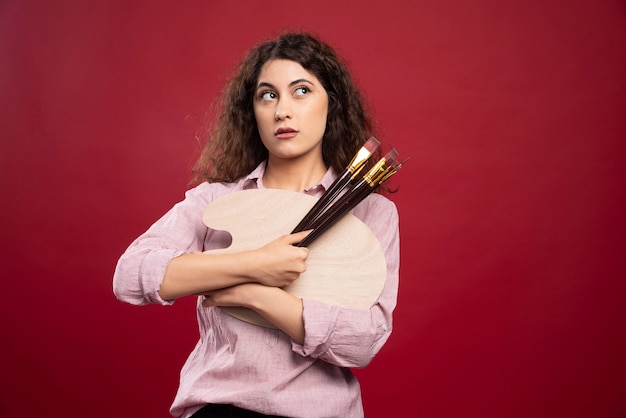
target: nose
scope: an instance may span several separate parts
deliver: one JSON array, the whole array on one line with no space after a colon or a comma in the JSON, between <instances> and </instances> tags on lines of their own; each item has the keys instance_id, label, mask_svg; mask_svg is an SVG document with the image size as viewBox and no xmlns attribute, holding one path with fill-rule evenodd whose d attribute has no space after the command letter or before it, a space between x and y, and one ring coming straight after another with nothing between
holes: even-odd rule
<instances>
[{"instance_id":1,"label":"nose","mask_svg":"<svg viewBox=\"0 0 626 418\"><path fill-rule=\"evenodd\" d=\"M284 120L292 117L292 110L290 105L285 101L280 101L282 102L277 103L275 111L275 120L280 121L280 120Z\"/></svg>"}]
</instances>

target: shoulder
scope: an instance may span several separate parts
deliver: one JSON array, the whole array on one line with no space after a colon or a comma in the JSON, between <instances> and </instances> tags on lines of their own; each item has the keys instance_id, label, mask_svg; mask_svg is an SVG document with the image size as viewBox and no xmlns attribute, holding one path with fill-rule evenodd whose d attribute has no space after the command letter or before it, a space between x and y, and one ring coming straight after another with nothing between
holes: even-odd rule
<instances>
[{"instance_id":1,"label":"shoulder","mask_svg":"<svg viewBox=\"0 0 626 418\"><path fill-rule=\"evenodd\" d=\"M200 203L207 204L238 189L238 183L214 183L204 182L190 189L185 192L185 200L196 201Z\"/></svg>"},{"instance_id":2,"label":"shoulder","mask_svg":"<svg viewBox=\"0 0 626 418\"><path fill-rule=\"evenodd\" d=\"M204 203L209 203L218 198L237 191L252 187L256 188L256 179L262 177L264 172L265 162L261 162L253 171L246 176L240 178L233 182L203 182L188 190L185 194L187 199L197 199L204 200Z\"/></svg>"},{"instance_id":3,"label":"shoulder","mask_svg":"<svg viewBox=\"0 0 626 418\"><path fill-rule=\"evenodd\" d=\"M397 208L394 202L382 194L376 193L372 193L358 205L355 208L352 212L355 216L367 223L367 220L372 218L389 221L393 220L397 220L398 216Z\"/></svg>"},{"instance_id":4,"label":"shoulder","mask_svg":"<svg viewBox=\"0 0 626 418\"><path fill-rule=\"evenodd\" d=\"M355 216L365 224L372 231L379 241L384 250L398 248L399 236L399 222L398 211L395 203L385 196L374 192L356 206L352 213Z\"/></svg>"}]
</instances>

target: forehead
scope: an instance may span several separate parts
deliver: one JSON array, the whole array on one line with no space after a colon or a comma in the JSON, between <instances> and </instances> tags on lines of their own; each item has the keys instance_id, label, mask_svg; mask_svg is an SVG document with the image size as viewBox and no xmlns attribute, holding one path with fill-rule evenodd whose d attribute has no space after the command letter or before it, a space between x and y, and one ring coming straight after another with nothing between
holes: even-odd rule
<instances>
[{"instance_id":1,"label":"forehead","mask_svg":"<svg viewBox=\"0 0 626 418\"><path fill-rule=\"evenodd\" d=\"M275 85L288 84L296 80L306 80L319 85L319 81L315 75L307 70L295 61L283 59L274 59L265 63L261 68L257 82L257 85L261 83L269 83Z\"/></svg>"}]
</instances>

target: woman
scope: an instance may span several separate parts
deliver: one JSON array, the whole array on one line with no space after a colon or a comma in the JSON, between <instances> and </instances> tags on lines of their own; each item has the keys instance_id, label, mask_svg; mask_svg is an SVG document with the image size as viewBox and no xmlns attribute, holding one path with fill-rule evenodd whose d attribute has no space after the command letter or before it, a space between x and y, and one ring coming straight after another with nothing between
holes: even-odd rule
<instances>
[{"instance_id":1,"label":"woman","mask_svg":"<svg viewBox=\"0 0 626 418\"><path fill-rule=\"evenodd\" d=\"M397 293L399 256L398 218L395 205L380 194L370 195L351 212L371 229L380 242L387 264L387 277L381 296L370 309L347 309L312 300L301 299L281 290L305 272L308 249L294 246L306 236L307 231L281 237L256 250L225 254L202 253L229 245L229 234L207 228L202 221L202 212L210 202L229 193L250 188L275 188L301 192L320 197L371 134L371 122L348 72L330 47L307 34L291 33L259 45L248 53L223 95L223 106L201 157L194 170L201 183L186 193L186 197L132 243L119 260L114 277L114 292L120 300L134 304L171 304L177 298L198 294L197 313L201 337L182 370L178 392L170 411L176 417L261 416L319 417L363 417L359 384L349 368L366 366L389 338ZM216 307L239 306L253 309L277 328L273 329L256 326L229 316Z\"/></svg>"}]
</instances>

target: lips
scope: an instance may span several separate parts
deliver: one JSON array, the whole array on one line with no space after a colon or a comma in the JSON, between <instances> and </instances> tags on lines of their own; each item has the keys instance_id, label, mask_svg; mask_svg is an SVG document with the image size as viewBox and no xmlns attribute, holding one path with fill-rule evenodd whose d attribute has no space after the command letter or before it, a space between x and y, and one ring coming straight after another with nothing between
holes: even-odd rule
<instances>
[{"instance_id":1,"label":"lips","mask_svg":"<svg viewBox=\"0 0 626 418\"><path fill-rule=\"evenodd\" d=\"M286 127L280 127L282 128L278 128L275 132L275 136L280 139L287 139L295 137L298 133L298 131L292 128Z\"/></svg>"}]
</instances>

